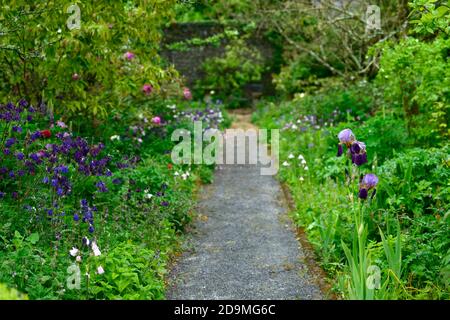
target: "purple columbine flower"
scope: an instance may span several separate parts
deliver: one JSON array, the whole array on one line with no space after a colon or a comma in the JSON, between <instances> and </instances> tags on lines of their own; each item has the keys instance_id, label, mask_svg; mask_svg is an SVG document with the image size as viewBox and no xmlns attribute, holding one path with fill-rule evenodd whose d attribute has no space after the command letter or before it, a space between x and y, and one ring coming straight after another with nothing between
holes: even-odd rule
<instances>
[{"instance_id":1,"label":"purple columbine flower","mask_svg":"<svg viewBox=\"0 0 450 320\"><path fill-rule=\"evenodd\" d=\"M41 137L42 135L40 131L37 131L31 134L31 141L34 141Z\"/></svg>"},{"instance_id":2,"label":"purple columbine flower","mask_svg":"<svg viewBox=\"0 0 450 320\"><path fill-rule=\"evenodd\" d=\"M372 198L374 197L376 193L376 189L375 189L379 181L378 177L374 174L366 174L361 180L360 184L359 197L359 198L363 199L367 199L368 195L368 192L372 189L374 190L371 197Z\"/></svg>"},{"instance_id":3,"label":"purple columbine flower","mask_svg":"<svg viewBox=\"0 0 450 320\"><path fill-rule=\"evenodd\" d=\"M24 155L22 152L17 152L15 155L18 160L23 160L25 156Z\"/></svg>"},{"instance_id":4,"label":"purple columbine flower","mask_svg":"<svg viewBox=\"0 0 450 320\"><path fill-rule=\"evenodd\" d=\"M78 214L76 212L73 217L73 220L77 222L77 220L78 222L80 218Z\"/></svg>"},{"instance_id":5,"label":"purple columbine flower","mask_svg":"<svg viewBox=\"0 0 450 320\"><path fill-rule=\"evenodd\" d=\"M8 148L15 144L16 140L15 138L11 138L7 139L5 143L5 147Z\"/></svg>"},{"instance_id":6,"label":"purple columbine flower","mask_svg":"<svg viewBox=\"0 0 450 320\"><path fill-rule=\"evenodd\" d=\"M88 231L91 233L93 233L95 230L93 226L91 225L90 224Z\"/></svg>"},{"instance_id":7,"label":"purple columbine flower","mask_svg":"<svg viewBox=\"0 0 450 320\"><path fill-rule=\"evenodd\" d=\"M108 190L104 182L100 181L98 182L97 182L96 186L99 192L108 192Z\"/></svg>"},{"instance_id":8,"label":"purple columbine flower","mask_svg":"<svg viewBox=\"0 0 450 320\"><path fill-rule=\"evenodd\" d=\"M90 241L87 237L83 237L82 240L83 245L88 246L90 245Z\"/></svg>"},{"instance_id":9,"label":"purple columbine flower","mask_svg":"<svg viewBox=\"0 0 450 320\"><path fill-rule=\"evenodd\" d=\"M16 132L21 133L22 131L22 127L18 126L13 126L12 129L13 132Z\"/></svg>"},{"instance_id":10,"label":"purple columbine flower","mask_svg":"<svg viewBox=\"0 0 450 320\"><path fill-rule=\"evenodd\" d=\"M123 181L119 178L116 178L112 180L112 183L116 185L123 183L121 182Z\"/></svg>"}]
</instances>

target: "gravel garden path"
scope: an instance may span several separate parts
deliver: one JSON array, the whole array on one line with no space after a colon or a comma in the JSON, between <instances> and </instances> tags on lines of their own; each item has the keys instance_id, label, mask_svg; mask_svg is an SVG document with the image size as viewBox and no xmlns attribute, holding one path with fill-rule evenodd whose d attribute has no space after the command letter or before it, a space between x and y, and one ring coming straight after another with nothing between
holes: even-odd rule
<instances>
[{"instance_id":1,"label":"gravel garden path","mask_svg":"<svg viewBox=\"0 0 450 320\"><path fill-rule=\"evenodd\" d=\"M214 184L203 187L197 209L198 215L191 234L185 244L185 251L176 262L170 275L167 295L168 299L302 299L323 299L324 296L316 279L318 275L310 272L305 261L307 254L296 238L296 234L287 215L287 204L280 185L273 176L261 176L259 165L223 165L216 170ZM238 114L233 127L250 128L249 116Z\"/></svg>"}]
</instances>

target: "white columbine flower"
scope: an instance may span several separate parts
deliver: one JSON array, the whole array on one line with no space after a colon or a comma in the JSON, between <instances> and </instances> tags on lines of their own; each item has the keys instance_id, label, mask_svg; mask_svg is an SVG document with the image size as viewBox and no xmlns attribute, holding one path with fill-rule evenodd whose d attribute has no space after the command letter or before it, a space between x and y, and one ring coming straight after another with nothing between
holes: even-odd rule
<instances>
[{"instance_id":1,"label":"white columbine flower","mask_svg":"<svg viewBox=\"0 0 450 320\"><path fill-rule=\"evenodd\" d=\"M70 255L74 257L76 256L79 251L77 248L73 247L70 251Z\"/></svg>"},{"instance_id":2,"label":"white columbine flower","mask_svg":"<svg viewBox=\"0 0 450 320\"><path fill-rule=\"evenodd\" d=\"M297 125L293 124L291 127L291 129L296 130L298 129Z\"/></svg>"},{"instance_id":3,"label":"white columbine flower","mask_svg":"<svg viewBox=\"0 0 450 320\"><path fill-rule=\"evenodd\" d=\"M298 157L299 160L304 160L304 158L302 154L301 153Z\"/></svg>"},{"instance_id":4,"label":"white columbine flower","mask_svg":"<svg viewBox=\"0 0 450 320\"><path fill-rule=\"evenodd\" d=\"M117 140L119 141L120 140L120 136L118 135L114 135L110 137L111 142L112 141Z\"/></svg>"},{"instance_id":5,"label":"white columbine flower","mask_svg":"<svg viewBox=\"0 0 450 320\"><path fill-rule=\"evenodd\" d=\"M282 165L286 167L291 165L286 161L285 162L284 161Z\"/></svg>"},{"instance_id":6,"label":"white columbine flower","mask_svg":"<svg viewBox=\"0 0 450 320\"><path fill-rule=\"evenodd\" d=\"M150 199L154 196L153 195L149 193L145 193L145 197L146 199Z\"/></svg>"},{"instance_id":7,"label":"white columbine flower","mask_svg":"<svg viewBox=\"0 0 450 320\"><path fill-rule=\"evenodd\" d=\"M300 181L304 181L304 178L302 177L300 177Z\"/></svg>"},{"instance_id":8,"label":"white columbine flower","mask_svg":"<svg viewBox=\"0 0 450 320\"><path fill-rule=\"evenodd\" d=\"M77 256L76 259L77 262L81 262L82 260L81 256Z\"/></svg>"},{"instance_id":9,"label":"white columbine flower","mask_svg":"<svg viewBox=\"0 0 450 320\"><path fill-rule=\"evenodd\" d=\"M187 179L187 176L184 172L182 175L182 179L185 180Z\"/></svg>"},{"instance_id":10,"label":"white columbine flower","mask_svg":"<svg viewBox=\"0 0 450 320\"><path fill-rule=\"evenodd\" d=\"M302 159L301 163L304 165L306 165L306 160L304 159Z\"/></svg>"},{"instance_id":11,"label":"white columbine flower","mask_svg":"<svg viewBox=\"0 0 450 320\"><path fill-rule=\"evenodd\" d=\"M101 254L101 252L98 247L96 243L97 242L92 242L92 245L91 246L95 257L96 256L100 256Z\"/></svg>"},{"instance_id":12,"label":"white columbine flower","mask_svg":"<svg viewBox=\"0 0 450 320\"><path fill-rule=\"evenodd\" d=\"M177 170L174 174L174 176L179 176L179 172Z\"/></svg>"},{"instance_id":13,"label":"white columbine flower","mask_svg":"<svg viewBox=\"0 0 450 320\"><path fill-rule=\"evenodd\" d=\"M304 170L308 171L309 169L307 165L306 167L305 165Z\"/></svg>"},{"instance_id":14,"label":"white columbine flower","mask_svg":"<svg viewBox=\"0 0 450 320\"><path fill-rule=\"evenodd\" d=\"M104 273L105 272L102 266L100 266L97 268L97 272L99 275Z\"/></svg>"},{"instance_id":15,"label":"white columbine flower","mask_svg":"<svg viewBox=\"0 0 450 320\"><path fill-rule=\"evenodd\" d=\"M291 159L293 159L295 157L292 153L290 154L289 154L288 158Z\"/></svg>"}]
</instances>

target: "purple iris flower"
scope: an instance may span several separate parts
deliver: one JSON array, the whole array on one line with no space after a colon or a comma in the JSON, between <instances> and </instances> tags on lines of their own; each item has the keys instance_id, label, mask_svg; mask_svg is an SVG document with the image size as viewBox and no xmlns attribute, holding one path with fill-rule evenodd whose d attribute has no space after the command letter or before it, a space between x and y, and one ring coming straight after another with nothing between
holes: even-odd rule
<instances>
[{"instance_id":1,"label":"purple iris flower","mask_svg":"<svg viewBox=\"0 0 450 320\"><path fill-rule=\"evenodd\" d=\"M338 134L338 138L340 142L340 143L345 144L348 146L354 141L356 140L355 136L352 131L353 130L348 129L344 129Z\"/></svg>"},{"instance_id":2,"label":"purple iris flower","mask_svg":"<svg viewBox=\"0 0 450 320\"><path fill-rule=\"evenodd\" d=\"M366 174L361 180L360 184L359 197L362 199L367 199L368 195L368 193L372 188L373 190L371 197L372 198L374 197L376 193L376 189L375 189L379 181L378 177L374 174L369 173L371 174Z\"/></svg>"},{"instance_id":3,"label":"purple iris flower","mask_svg":"<svg viewBox=\"0 0 450 320\"><path fill-rule=\"evenodd\" d=\"M12 129L13 132L16 132L21 133L22 131L22 127L18 126L13 126Z\"/></svg>"},{"instance_id":4,"label":"purple iris flower","mask_svg":"<svg viewBox=\"0 0 450 320\"><path fill-rule=\"evenodd\" d=\"M358 166L363 165L361 164L367 163L367 158L366 147L364 143L358 141L354 141L351 145L349 150L351 155L352 162Z\"/></svg>"},{"instance_id":5,"label":"purple iris flower","mask_svg":"<svg viewBox=\"0 0 450 320\"><path fill-rule=\"evenodd\" d=\"M342 156L343 152L343 146L340 144L338 144L338 148L337 157L338 157Z\"/></svg>"},{"instance_id":6,"label":"purple iris flower","mask_svg":"<svg viewBox=\"0 0 450 320\"><path fill-rule=\"evenodd\" d=\"M343 152L343 145L346 145L349 149L351 145L356 139L355 135L353 133L350 129L345 129L340 132L339 131L338 137L339 141L338 148L337 156L339 157L342 156Z\"/></svg>"}]
</instances>

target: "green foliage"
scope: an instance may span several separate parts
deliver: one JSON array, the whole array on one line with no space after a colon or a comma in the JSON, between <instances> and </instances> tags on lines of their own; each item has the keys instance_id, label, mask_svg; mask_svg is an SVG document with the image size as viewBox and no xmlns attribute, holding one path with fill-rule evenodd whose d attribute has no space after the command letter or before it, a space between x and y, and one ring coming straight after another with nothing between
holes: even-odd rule
<instances>
[{"instance_id":1,"label":"green foliage","mask_svg":"<svg viewBox=\"0 0 450 320\"><path fill-rule=\"evenodd\" d=\"M413 0L408 3L412 10L412 17L410 21L414 26L414 32L425 35L430 34L444 33L448 35L450 34L450 1L424 0Z\"/></svg>"},{"instance_id":2,"label":"green foliage","mask_svg":"<svg viewBox=\"0 0 450 320\"><path fill-rule=\"evenodd\" d=\"M158 55L158 44L161 37L161 27L173 13L174 0L166 1L151 0L145 3L137 1L107 1L91 3L65 0L56 2L2 1L2 11L0 15L0 26L3 34L0 40L0 66L2 73L0 92L5 96L13 99L18 96L26 98L36 105L44 102L52 112L66 116L80 115L85 116L104 117L113 109L124 109L123 100L129 96L142 96L141 88L144 83L149 83L157 90L165 80L175 77L174 70L163 68ZM81 17L80 29L75 28L70 30L66 24L74 17L66 11L74 3L79 6ZM128 51L135 54L134 59L125 59L124 54Z\"/></svg>"},{"instance_id":3,"label":"green foliage","mask_svg":"<svg viewBox=\"0 0 450 320\"><path fill-rule=\"evenodd\" d=\"M450 244L448 237L450 204L449 154L448 145L426 149L413 147L416 142L413 135L407 131L407 125L402 113L386 106L376 107L380 100L377 87L368 83L373 88L361 91L349 89L355 97L362 96L364 92L374 92L367 96L366 112L352 117L353 112L341 113L332 121L315 121L310 115L329 115L328 101L335 101L338 110L346 106L338 98L346 91L338 89L300 97L291 102L261 104L254 118L261 127L282 129L280 136L280 178L290 186L297 208L292 214L296 223L305 228L309 239L316 249L323 267L332 277L337 279L335 290L346 298L363 299L448 299L448 255ZM354 213L359 211L357 181L363 170L348 165L345 157L336 158L337 135L343 128L353 128L358 140L366 143L370 170L378 175L380 180L375 197L359 215ZM367 290L367 279L373 279L375 269L371 265L380 269L380 286L375 290Z\"/></svg>"},{"instance_id":4,"label":"green foliage","mask_svg":"<svg viewBox=\"0 0 450 320\"><path fill-rule=\"evenodd\" d=\"M380 72L377 77L378 81L383 87L386 99L396 112L402 112L407 124L408 132L415 137L417 141L424 145L431 146L442 140L448 139L450 130L448 126L450 120L449 116L450 96L450 69L448 55L450 48L450 39L437 38L432 42L423 42L413 38L407 38L394 47L386 47L383 52Z\"/></svg>"},{"instance_id":5,"label":"green foliage","mask_svg":"<svg viewBox=\"0 0 450 320\"><path fill-rule=\"evenodd\" d=\"M238 31L233 29L227 29L222 33L218 33L206 38L193 38L183 41L173 43L166 45L166 49L174 51L188 51L192 49L192 47L200 47L211 46L218 47L226 40L231 39L235 39L238 34Z\"/></svg>"},{"instance_id":6,"label":"green foliage","mask_svg":"<svg viewBox=\"0 0 450 320\"><path fill-rule=\"evenodd\" d=\"M208 59L203 65L205 76L197 85L197 88L203 90L204 92L213 90L218 92L219 97L223 98L229 107L234 107L233 103L242 103L242 99L245 99L245 94L242 88L247 84L260 81L262 73L264 69L262 58L258 50L252 47L247 44L245 38L239 38L231 41L226 47L226 51L224 57L217 57Z\"/></svg>"},{"instance_id":7,"label":"green foliage","mask_svg":"<svg viewBox=\"0 0 450 320\"><path fill-rule=\"evenodd\" d=\"M385 162L379 169L380 172L383 176L383 183L378 196L378 202L388 204L395 213L402 214L407 214L416 217L424 214L428 214L444 216L450 208L449 204L450 200L450 187L447 182L450 180L449 161L449 146L442 147L444 148L422 149L413 149L400 153L395 153L392 159Z\"/></svg>"},{"instance_id":8,"label":"green foliage","mask_svg":"<svg viewBox=\"0 0 450 320\"><path fill-rule=\"evenodd\" d=\"M155 300L164 298L164 284L163 277L165 273L167 257L165 252L161 252L157 253L144 247L139 247L129 242L123 243L114 248L98 261L104 268L107 272L101 275L97 275L91 277L89 285L90 295L96 299L103 299L114 300L118 299L131 300Z\"/></svg>"},{"instance_id":9,"label":"green foliage","mask_svg":"<svg viewBox=\"0 0 450 320\"><path fill-rule=\"evenodd\" d=\"M0 300L27 300L28 298L27 296L22 294L16 290L14 289L10 289L3 284L0 283Z\"/></svg>"}]
</instances>

